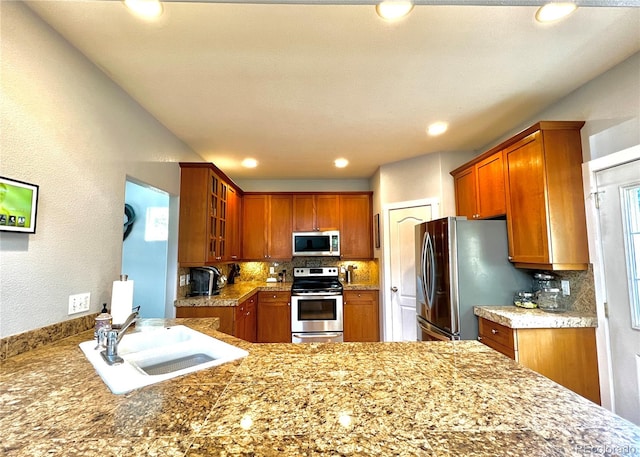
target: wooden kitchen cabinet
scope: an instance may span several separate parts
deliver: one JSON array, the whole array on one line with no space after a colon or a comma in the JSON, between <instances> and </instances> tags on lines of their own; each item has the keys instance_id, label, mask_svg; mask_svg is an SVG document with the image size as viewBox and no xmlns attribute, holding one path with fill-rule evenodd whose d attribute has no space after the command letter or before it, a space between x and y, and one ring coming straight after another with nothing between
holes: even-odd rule
<instances>
[{"instance_id":1,"label":"wooden kitchen cabinet","mask_svg":"<svg viewBox=\"0 0 640 457\"><path fill-rule=\"evenodd\" d=\"M257 293L236 306L185 306L176 308L176 318L206 318L217 317L220 321L219 331L253 343L257 341Z\"/></svg>"},{"instance_id":2,"label":"wooden kitchen cabinet","mask_svg":"<svg viewBox=\"0 0 640 457\"><path fill-rule=\"evenodd\" d=\"M480 156L470 165L466 165L451 172L454 178L456 205L456 215L465 216L469 219L486 219L506 215L505 186L505 181L503 169L503 155L501 150L488 155L484 154Z\"/></svg>"},{"instance_id":3,"label":"wooden kitchen cabinet","mask_svg":"<svg viewBox=\"0 0 640 457\"><path fill-rule=\"evenodd\" d=\"M265 260L290 259L292 255L292 194L248 194L244 195L242 203L242 228L243 260Z\"/></svg>"},{"instance_id":4,"label":"wooden kitchen cabinet","mask_svg":"<svg viewBox=\"0 0 640 457\"><path fill-rule=\"evenodd\" d=\"M258 295L257 328L257 341L261 343L291 343L291 301L290 292L280 291L267 292L262 290Z\"/></svg>"},{"instance_id":5,"label":"wooden kitchen cabinet","mask_svg":"<svg viewBox=\"0 0 640 457\"><path fill-rule=\"evenodd\" d=\"M311 194L297 193L293 195L293 231L309 231L332 230L338 229L340 220L339 205L339 196L336 194Z\"/></svg>"},{"instance_id":6,"label":"wooden kitchen cabinet","mask_svg":"<svg viewBox=\"0 0 640 457\"><path fill-rule=\"evenodd\" d=\"M479 317L479 341L513 359L525 366L541 374L596 403L600 405L600 395L597 360L595 328L549 328L513 329Z\"/></svg>"},{"instance_id":7,"label":"wooden kitchen cabinet","mask_svg":"<svg viewBox=\"0 0 640 457\"><path fill-rule=\"evenodd\" d=\"M258 294L256 293L238 305L236 309L235 331L234 334L237 337L250 342L257 342L257 308Z\"/></svg>"},{"instance_id":8,"label":"wooden kitchen cabinet","mask_svg":"<svg viewBox=\"0 0 640 457\"><path fill-rule=\"evenodd\" d=\"M181 306L176 308L176 318L207 318L218 317L220 323L218 331L235 336L235 331L236 307L226 306Z\"/></svg>"},{"instance_id":9,"label":"wooden kitchen cabinet","mask_svg":"<svg viewBox=\"0 0 640 457\"><path fill-rule=\"evenodd\" d=\"M353 194L342 194L339 196L340 216L340 250L342 259L369 259L373 258L372 225L372 193L355 193Z\"/></svg>"},{"instance_id":10,"label":"wooden kitchen cabinet","mask_svg":"<svg viewBox=\"0 0 640 457\"><path fill-rule=\"evenodd\" d=\"M344 342L376 342L380 340L379 333L379 306L378 291L372 290L344 290Z\"/></svg>"},{"instance_id":11,"label":"wooden kitchen cabinet","mask_svg":"<svg viewBox=\"0 0 640 457\"><path fill-rule=\"evenodd\" d=\"M241 226L242 198L234 187L228 187L227 204L227 229L226 233L227 241L227 246L225 260L231 260L233 261L242 259L241 242Z\"/></svg>"},{"instance_id":12,"label":"wooden kitchen cabinet","mask_svg":"<svg viewBox=\"0 0 640 457\"><path fill-rule=\"evenodd\" d=\"M510 260L519 268L554 270L586 270L589 262L581 169L582 155L580 132L583 122L540 122L516 136L504 147L504 172L506 187L507 221Z\"/></svg>"},{"instance_id":13,"label":"wooden kitchen cabinet","mask_svg":"<svg viewBox=\"0 0 640 457\"><path fill-rule=\"evenodd\" d=\"M179 214L178 261L181 267L198 266L211 264L229 259L228 246L231 233L228 229L228 198L232 185L223 178L223 174L212 164L203 163L181 163L180 207Z\"/></svg>"}]
</instances>

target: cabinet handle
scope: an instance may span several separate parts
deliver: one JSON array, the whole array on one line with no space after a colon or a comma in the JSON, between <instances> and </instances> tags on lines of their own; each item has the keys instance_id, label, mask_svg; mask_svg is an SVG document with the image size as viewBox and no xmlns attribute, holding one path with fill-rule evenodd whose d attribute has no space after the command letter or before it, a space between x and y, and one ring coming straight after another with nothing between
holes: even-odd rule
<instances>
[{"instance_id":1,"label":"cabinet handle","mask_svg":"<svg viewBox=\"0 0 640 457\"><path fill-rule=\"evenodd\" d=\"M478 336L478 341L482 341L482 336Z\"/></svg>"},{"instance_id":2,"label":"cabinet handle","mask_svg":"<svg viewBox=\"0 0 640 457\"><path fill-rule=\"evenodd\" d=\"M491 333L495 335L496 334L498 334L498 330L494 329L491 329Z\"/></svg>"}]
</instances>

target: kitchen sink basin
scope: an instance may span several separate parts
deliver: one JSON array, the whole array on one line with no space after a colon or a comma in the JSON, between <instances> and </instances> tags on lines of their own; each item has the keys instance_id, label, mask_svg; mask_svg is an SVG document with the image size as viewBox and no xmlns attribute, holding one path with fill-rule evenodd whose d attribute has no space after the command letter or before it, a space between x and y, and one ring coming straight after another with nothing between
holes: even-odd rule
<instances>
[{"instance_id":1,"label":"kitchen sink basin","mask_svg":"<svg viewBox=\"0 0 640 457\"><path fill-rule=\"evenodd\" d=\"M120 394L145 386L204 369L212 367L247 356L249 352L184 326L179 325L126 334L118 345L118 355L125 361L118 365L108 365L100 354L104 348L97 350L95 340L80 343L80 348L103 380L113 393Z\"/></svg>"}]
</instances>

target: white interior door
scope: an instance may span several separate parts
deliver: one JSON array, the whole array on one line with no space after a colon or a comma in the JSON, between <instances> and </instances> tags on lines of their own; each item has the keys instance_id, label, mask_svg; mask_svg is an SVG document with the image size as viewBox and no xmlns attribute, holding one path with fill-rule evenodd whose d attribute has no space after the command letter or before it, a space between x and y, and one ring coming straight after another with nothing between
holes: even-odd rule
<instances>
[{"instance_id":1,"label":"white interior door","mask_svg":"<svg viewBox=\"0 0 640 457\"><path fill-rule=\"evenodd\" d=\"M391 294L390 296L392 328L391 341L417 341L416 314L415 235L415 225L432 219L432 205L423 205L410 207L393 209L389 211L390 285Z\"/></svg>"},{"instance_id":2,"label":"white interior door","mask_svg":"<svg viewBox=\"0 0 640 457\"><path fill-rule=\"evenodd\" d=\"M596 173L599 208L598 220L601 235L603 271L604 275L611 352L612 386L614 402L614 412L640 426L640 159L630 163L616 166Z\"/></svg>"}]
</instances>

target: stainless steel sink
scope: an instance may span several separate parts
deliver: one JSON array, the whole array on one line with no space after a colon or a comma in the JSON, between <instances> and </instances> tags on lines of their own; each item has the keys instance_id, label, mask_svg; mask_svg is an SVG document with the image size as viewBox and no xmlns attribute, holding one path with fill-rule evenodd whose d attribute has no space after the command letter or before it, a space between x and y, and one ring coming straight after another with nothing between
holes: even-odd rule
<instances>
[{"instance_id":1,"label":"stainless steel sink","mask_svg":"<svg viewBox=\"0 0 640 457\"><path fill-rule=\"evenodd\" d=\"M184 326L179 325L127 334L118 345L118 354L125 361L118 365L108 365L100 355L101 349L95 349L97 343L93 340L81 343L80 348L103 380L113 393L120 394L145 386L197 371L209 368L247 356L249 352Z\"/></svg>"}]
</instances>

